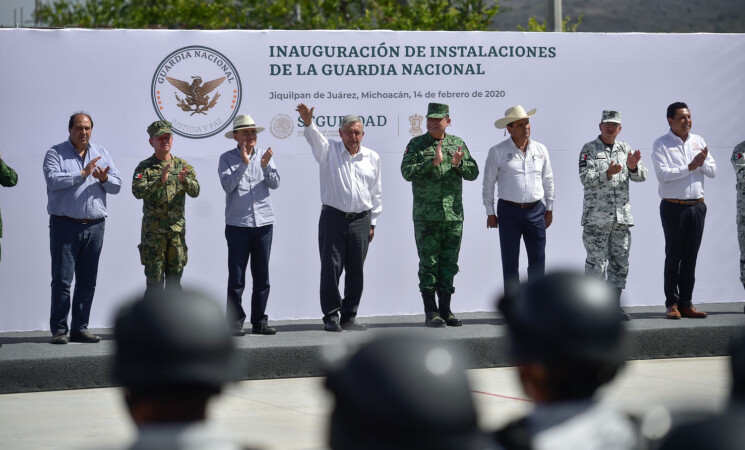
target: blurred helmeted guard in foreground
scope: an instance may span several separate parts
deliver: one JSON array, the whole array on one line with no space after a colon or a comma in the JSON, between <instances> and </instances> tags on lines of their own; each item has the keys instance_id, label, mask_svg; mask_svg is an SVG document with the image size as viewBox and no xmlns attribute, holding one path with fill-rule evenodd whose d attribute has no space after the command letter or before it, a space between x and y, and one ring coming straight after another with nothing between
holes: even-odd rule
<instances>
[{"instance_id":1,"label":"blurred helmeted guard in foreground","mask_svg":"<svg viewBox=\"0 0 745 450\"><path fill-rule=\"evenodd\" d=\"M673 428L660 446L658 450L739 450L745 447L745 330L740 330L739 334L733 338L730 346L731 392L729 403L721 413L713 415L701 420L681 424Z\"/></svg>"},{"instance_id":2,"label":"blurred helmeted guard in foreground","mask_svg":"<svg viewBox=\"0 0 745 450\"><path fill-rule=\"evenodd\" d=\"M240 448L207 422L207 405L209 400L219 394L225 384L240 377L239 365L231 336L220 307L212 300L194 291L171 291L156 293L124 306L116 317L114 334L116 346L112 370L113 381L123 387L127 408L138 430L138 436L130 448L134 450L165 449L219 449L231 450Z\"/></svg>"},{"instance_id":3,"label":"blurred helmeted guard in foreground","mask_svg":"<svg viewBox=\"0 0 745 450\"><path fill-rule=\"evenodd\" d=\"M634 420L608 403L594 399L596 390L613 379L624 363L623 339L624 331L618 316L618 308L613 290L595 278L573 273L555 272L529 281L512 294L504 297L498 306L506 321L512 359L516 365L524 392L537 403L532 412L526 417L510 424L495 433L496 441L507 449L588 449L622 450L643 448L642 441Z\"/></svg>"},{"instance_id":4,"label":"blurred helmeted guard in foreground","mask_svg":"<svg viewBox=\"0 0 745 450\"><path fill-rule=\"evenodd\" d=\"M630 227L634 225L631 210L629 191L630 181L645 182L648 172L641 159L641 154L639 150L634 151L630 145L616 139L621 130L621 112L606 109L602 114L599 126L601 134L593 141L586 143L581 150L579 158L579 176L584 188L583 212L581 222L583 229L583 241L587 254L585 265L585 273L599 278L607 283L616 293L620 309L621 294L626 285L626 281L629 269L629 255L631 243ZM622 320L630 320L631 316L621 309L620 313Z\"/></svg>"},{"instance_id":5,"label":"blurred helmeted guard in foreground","mask_svg":"<svg viewBox=\"0 0 745 450\"><path fill-rule=\"evenodd\" d=\"M334 450L406 450L417 449L440 450L478 450L495 448L478 429L476 413L461 351L448 343L416 335L392 335L380 336L360 346L357 350L338 361L327 372L326 386L336 399L330 422L330 448Z\"/></svg>"}]
</instances>

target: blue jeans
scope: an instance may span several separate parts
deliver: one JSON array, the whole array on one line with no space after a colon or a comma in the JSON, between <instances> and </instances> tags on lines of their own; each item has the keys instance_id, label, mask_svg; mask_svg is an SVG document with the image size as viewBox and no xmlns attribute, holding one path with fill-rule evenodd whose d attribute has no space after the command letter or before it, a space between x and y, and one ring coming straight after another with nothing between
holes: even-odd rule
<instances>
[{"instance_id":1,"label":"blue jeans","mask_svg":"<svg viewBox=\"0 0 745 450\"><path fill-rule=\"evenodd\" d=\"M53 335L58 332L77 334L87 331L91 307L96 285L99 260L104 238L105 222L83 224L56 216L50 216L50 236L51 272L52 276L51 291L50 329ZM71 307L70 289L74 276L75 286L72 298L72 317L71 328L68 328L67 317Z\"/></svg>"},{"instance_id":2,"label":"blue jeans","mask_svg":"<svg viewBox=\"0 0 745 450\"><path fill-rule=\"evenodd\" d=\"M251 313L250 321L255 328L268 321L268 317L265 313L270 288L268 268L273 234L273 224L260 227L241 227L226 225L225 232L228 248L228 279L226 315L229 326L237 328L242 328L246 318L246 314L242 306L242 297L246 282L246 269L250 258L252 280Z\"/></svg>"}]
</instances>

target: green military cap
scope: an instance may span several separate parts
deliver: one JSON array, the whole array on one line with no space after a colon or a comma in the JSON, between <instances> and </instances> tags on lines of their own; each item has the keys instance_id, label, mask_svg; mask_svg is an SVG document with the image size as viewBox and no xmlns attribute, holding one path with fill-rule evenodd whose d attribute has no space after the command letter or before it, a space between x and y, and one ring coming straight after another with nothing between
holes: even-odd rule
<instances>
[{"instance_id":1,"label":"green military cap","mask_svg":"<svg viewBox=\"0 0 745 450\"><path fill-rule=\"evenodd\" d=\"M164 134L172 134L172 124L167 121L156 121L148 126L147 131L150 137L156 137L160 136Z\"/></svg>"},{"instance_id":2,"label":"green military cap","mask_svg":"<svg viewBox=\"0 0 745 450\"><path fill-rule=\"evenodd\" d=\"M429 103L428 107L427 118L443 118L449 116L449 106L445 104L439 103Z\"/></svg>"},{"instance_id":3,"label":"green military cap","mask_svg":"<svg viewBox=\"0 0 745 450\"><path fill-rule=\"evenodd\" d=\"M621 113L617 111L609 110L604 110L602 114L601 123L611 122L621 124Z\"/></svg>"}]
</instances>

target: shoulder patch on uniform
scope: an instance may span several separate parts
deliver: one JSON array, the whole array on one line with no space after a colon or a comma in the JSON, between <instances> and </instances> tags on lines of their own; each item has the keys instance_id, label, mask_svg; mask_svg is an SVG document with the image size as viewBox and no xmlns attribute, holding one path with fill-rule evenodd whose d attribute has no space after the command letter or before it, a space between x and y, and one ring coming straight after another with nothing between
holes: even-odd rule
<instances>
[{"instance_id":1,"label":"shoulder patch on uniform","mask_svg":"<svg viewBox=\"0 0 745 450\"><path fill-rule=\"evenodd\" d=\"M738 154L733 154L732 160L738 160L742 158L743 157L742 153L736 153Z\"/></svg>"},{"instance_id":2,"label":"shoulder patch on uniform","mask_svg":"<svg viewBox=\"0 0 745 450\"><path fill-rule=\"evenodd\" d=\"M135 173L134 178L135 179L140 180L142 177L142 173Z\"/></svg>"}]
</instances>

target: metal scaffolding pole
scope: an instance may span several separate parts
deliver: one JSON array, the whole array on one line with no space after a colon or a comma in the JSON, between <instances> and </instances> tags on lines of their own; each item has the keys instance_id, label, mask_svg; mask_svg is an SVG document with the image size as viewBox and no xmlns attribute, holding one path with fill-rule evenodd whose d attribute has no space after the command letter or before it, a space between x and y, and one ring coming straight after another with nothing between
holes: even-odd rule
<instances>
[{"instance_id":1,"label":"metal scaffolding pole","mask_svg":"<svg viewBox=\"0 0 745 450\"><path fill-rule=\"evenodd\" d=\"M547 31L562 32L562 0L548 0L548 20Z\"/></svg>"}]
</instances>

